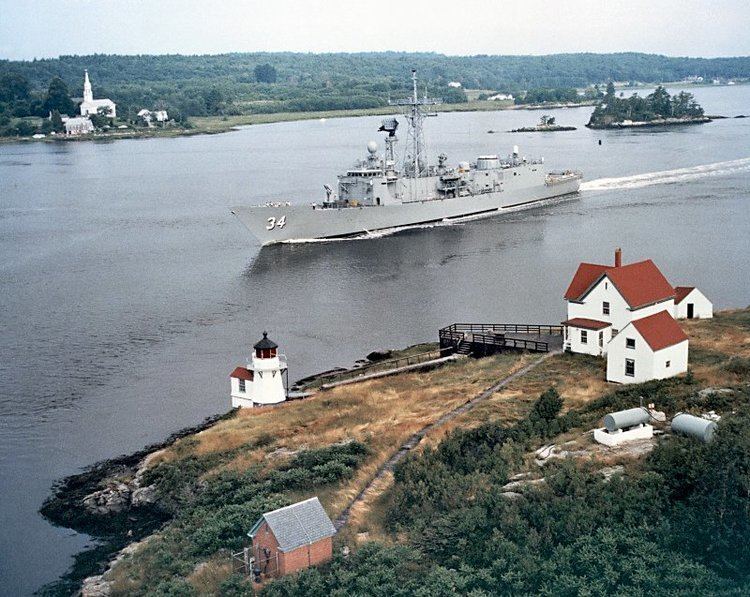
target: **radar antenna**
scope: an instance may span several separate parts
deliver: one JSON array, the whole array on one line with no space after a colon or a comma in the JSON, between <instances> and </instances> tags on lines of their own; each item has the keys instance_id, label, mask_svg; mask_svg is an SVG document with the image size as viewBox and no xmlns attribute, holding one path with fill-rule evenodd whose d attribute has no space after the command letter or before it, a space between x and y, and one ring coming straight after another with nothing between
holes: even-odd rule
<instances>
[{"instance_id":1,"label":"radar antenna","mask_svg":"<svg viewBox=\"0 0 750 597\"><path fill-rule=\"evenodd\" d=\"M397 140L396 133L399 124L397 118L387 118L383 120L381 125L378 130L380 132L387 132L388 134L385 140L386 148L386 165L393 168L395 164L394 149L394 145Z\"/></svg>"}]
</instances>

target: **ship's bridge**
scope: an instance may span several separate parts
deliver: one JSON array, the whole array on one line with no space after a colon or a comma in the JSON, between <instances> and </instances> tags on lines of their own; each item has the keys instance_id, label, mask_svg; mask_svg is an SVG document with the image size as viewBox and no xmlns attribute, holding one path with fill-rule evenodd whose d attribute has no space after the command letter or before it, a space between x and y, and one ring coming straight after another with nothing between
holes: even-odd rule
<instances>
[{"instance_id":1,"label":"ship's bridge","mask_svg":"<svg viewBox=\"0 0 750 597\"><path fill-rule=\"evenodd\" d=\"M384 172L380 169L353 169L346 172L346 177L370 177L381 176Z\"/></svg>"}]
</instances>

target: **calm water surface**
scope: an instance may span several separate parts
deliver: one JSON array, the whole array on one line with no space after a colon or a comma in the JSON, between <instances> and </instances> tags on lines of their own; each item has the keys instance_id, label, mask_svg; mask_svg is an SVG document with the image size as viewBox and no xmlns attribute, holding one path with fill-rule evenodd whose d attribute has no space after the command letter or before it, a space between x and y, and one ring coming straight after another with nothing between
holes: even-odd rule
<instances>
[{"instance_id":1,"label":"calm water surface","mask_svg":"<svg viewBox=\"0 0 750 597\"><path fill-rule=\"evenodd\" d=\"M322 186L364 152L366 141L376 138L380 117L259 125L224 135L98 143L0 145L0 491L0 592L25 595L63 573L89 538L45 523L36 512L54 481L98 460L128 452L229 407L228 375L266 328L289 357L291 379L355 360L370 350L435 339L437 327L456 320L559 322L565 313L561 295L579 260L610 261L615 246L623 246L625 261L653 257L674 284L698 284L719 308L749 305L750 120L727 120L666 131L590 131L584 128L590 108L552 111L559 123L579 126L578 131L553 134L487 134L537 122L539 111L444 114L427 122L431 153L445 151L454 162L485 153L507 153L514 143L527 155L543 155L553 168L580 168L588 179L578 199L543 208L454 226L415 230L373 240L286 245L261 250L229 212L230 205L278 200L308 203L323 196ZM750 114L750 86L695 89L708 114Z\"/></svg>"}]
</instances>

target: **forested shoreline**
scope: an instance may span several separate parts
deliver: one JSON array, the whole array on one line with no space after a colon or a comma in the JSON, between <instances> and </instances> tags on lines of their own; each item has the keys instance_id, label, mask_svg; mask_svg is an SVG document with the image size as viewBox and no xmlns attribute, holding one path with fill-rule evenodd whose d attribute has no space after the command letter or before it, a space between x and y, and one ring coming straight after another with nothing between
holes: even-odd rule
<instances>
[{"instance_id":1,"label":"forested shoreline","mask_svg":"<svg viewBox=\"0 0 750 597\"><path fill-rule=\"evenodd\" d=\"M84 69L89 69L96 97L108 97L116 102L122 121L133 121L141 108L165 109L179 121L191 116L215 116L377 108L387 106L389 99L408 93L410 69L418 69L421 93L441 97L446 104L466 102L465 89L481 89L514 94L527 104L535 97L550 99L548 90L558 90L554 99L573 99L573 89L611 81L651 83L680 80L690 76L725 79L750 78L750 57L724 58L680 58L634 53L606 54L564 54L544 56L448 56L432 53L385 52L338 54L252 53L194 56L172 55L114 55L66 56L28 61L0 61L0 126L6 126L12 118L47 116L47 97L52 80L62 81L72 97L80 96ZM461 83L461 88L448 85L453 82Z\"/></svg>"}]
</instances>

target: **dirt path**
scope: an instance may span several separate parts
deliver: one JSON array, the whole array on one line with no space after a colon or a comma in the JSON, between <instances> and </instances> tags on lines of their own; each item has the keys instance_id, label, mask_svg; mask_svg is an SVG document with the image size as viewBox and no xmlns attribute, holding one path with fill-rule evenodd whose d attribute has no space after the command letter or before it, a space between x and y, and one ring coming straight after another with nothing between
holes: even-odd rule
<instances>
[{"instance_id":1,"label":"dirt path","mask_svg":"<svg viewBox=\"0 0 750 597\"><path fill-rule=\"evenodd\" d=\"M535 368L548 358L561 353L563 351L555 351L544 354L545 355L497 382L493 385L465 403L444 414L435 421L424 427L415 433L387 460L379 467L371 480L352 500L336 519L333 524L338 531L346 525L353 509L365 498L367 493L389 473L393 471L395 467L404 457L407 453L419 444L425 435L444 424L469 411L492 396L499 390Z\"/></svg>"}]
</instances>

